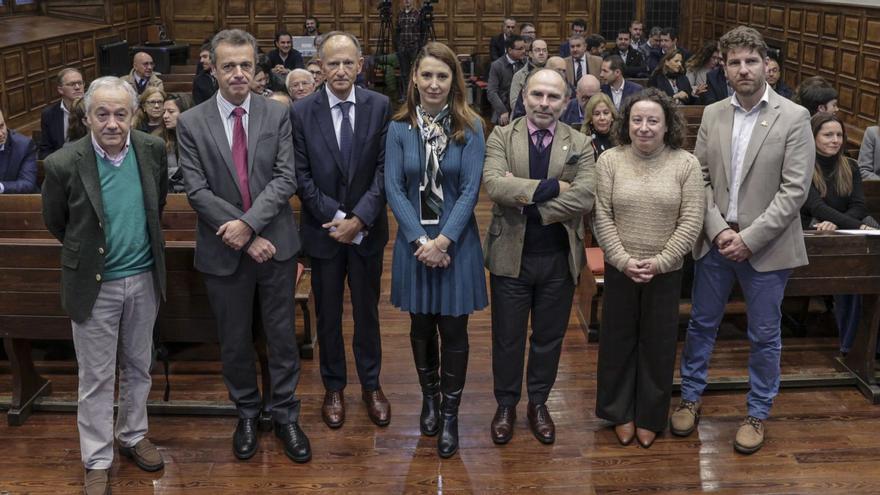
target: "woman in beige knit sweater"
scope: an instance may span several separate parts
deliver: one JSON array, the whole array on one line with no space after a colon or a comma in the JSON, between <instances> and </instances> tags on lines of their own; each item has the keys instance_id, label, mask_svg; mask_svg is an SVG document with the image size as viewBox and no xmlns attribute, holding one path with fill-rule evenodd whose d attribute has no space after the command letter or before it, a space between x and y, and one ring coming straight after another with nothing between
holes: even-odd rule
<instances>
[{"instance_id":1,"label":"woman in beige knit sweater","mask_svg":"<svg viewBox=\"0 0 880 495\"><path fill-rule=\"evenodd\" d=\"M605 254L605 279L598 365L597 416L612 422L620 443L627 446L636 436L640 445L647 449L666 425L671 393L678 324L678 309L683 259L691 249L701 230L705 207L704 184L698 159L682 148L686 125L671 99L657 89L649 88L634 96L625 104L612 132L621 145L604 153L597 163L597 194L595 210L595 234Z\"/></svg>"}]
</instances>

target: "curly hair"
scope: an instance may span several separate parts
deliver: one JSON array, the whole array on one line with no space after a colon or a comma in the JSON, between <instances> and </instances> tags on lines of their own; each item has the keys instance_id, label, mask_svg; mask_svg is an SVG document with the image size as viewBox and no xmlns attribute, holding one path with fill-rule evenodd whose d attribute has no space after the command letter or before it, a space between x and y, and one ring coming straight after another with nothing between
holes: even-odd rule
<instances>
[{"instance_id":1,"label":"curly hair","mask_svg":"<svg viewBox=\"0 0 880 495\"><path fill-rule=\"evenodd\" d=\"M698 52L688 59L686 64L686 68L692 70L697 70L707 65L710 61L715 53L719 50L717 41L712 40L705 43Z\"/></svg>"},{"instance_id":2,"label":"curly hair","mask_svg":"<svg viewBox=\"0 0 880 495\"><path fill-rule=\"evenodd\" d=\"M673 149L680 149L684 144L687 126L686 121L679 111L673 99L660 90L653 88L646 88L625 100L621 110L619 119L615 119L611 133L612 138L621 145L628 145L632 143L629 129L632 107L640 101L650 101L658 104L663 109L667 129L663 139L665 144Z\"/></svg>"},{"instance_id":3,"label":"curly hair","mask_svg":"<svg viewBox=\"0 0 880 495\"><path fill-rule=\"evenodd\" d=\"M720 39L719 44L720 52L725 61L729 51L736 49L747 49L757 51L763 58L767 58L768 48L763 38L759 32L751 27L743 26L739 26L725 33Z\"/></svg>"}]
</instances>

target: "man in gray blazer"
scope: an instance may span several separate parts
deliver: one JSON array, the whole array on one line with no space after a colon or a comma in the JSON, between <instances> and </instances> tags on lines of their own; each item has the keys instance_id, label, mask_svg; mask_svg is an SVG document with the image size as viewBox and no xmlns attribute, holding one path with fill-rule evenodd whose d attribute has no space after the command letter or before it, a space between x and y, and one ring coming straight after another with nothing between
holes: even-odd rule
<instances>
[{"instance_id":1,"label":"man in gray blazer","mask_svg":"<svg viewBox=\"0 0 880 495\"><path fill-rule=\"evenodd\" d=\"M109 472L114 458L114 436L122 455L132 458L141 469L158 472L164 465L161 454L148 438L147 399L151 386L152 335L160 298L165 294L164 242L160 222L167 191L166 153L161 139L130 129L138 99L133 88L118 77L102 77L92 82L84 98L87 124L92 134L50 155L46 160L42 196L43 219L48 229L61 243L61 304L72 320L72 332L79 373L77 420L82 458L85 470L84 494L109 494ZM114 393L117 365L120 369L118 413L114 430Z\"/></svg>"},{"instance_id":2,"label":"man in gray blazer","mask_svg":"<svg viewBox=\"0 0 880 495\"><path fill-rule=\"evenodd\" d=\"M307 462L311 457L310 443L298 424L300 403L295 394L300 368L294 326L295 256L301 246L289 200L296 188L291 128L288 108L268 103L263 97L250 93L248 86L254 75L257 46L254 37L242 30L223 30L211 41L211 60L220 91L211 99L180 116L178 127L180 162L189 201L198 215L195 266L204 276L207 294L218 326L224 380L240 417L233 438L233 452L240 460L254 456L258 442L256 425L262 406L257 381L252 340L253 310L256 300L268 344L269 368L271 384L269 401L276 435L281 439L286 453L294 462Z\"/></svg>"},{"instance_id":3,"label":"man in gray blazer","mask_svg":"<svg viewBox=\"0 0 880 495\"><path fill-rule=\"evenodd\" d=\"M526 116L505 127L496 127L487 140L483 182L493 202L493 216L485 242L485 261L490 273L492 318L494 394L498 405L491 427L491 437L496 444L505 444L512 438L520 392L529 318L531 313L532 329L527 374L528 404L528 423L533 434L541 443L554 443L555 427L545 403L556 377L562 342L568 323L575 285L585 260L583 216L592 209L595 186L594 154L588 137L558 120L568 102L568 87L562 75L554 70L545 68L534 71L528 78L523 92Z\"/></svg>"},{"instance_id":4,"label":"man in gray blazer","mask_svg":"<svg viewBox=\"0 0 880 495\"><path fill-rule=\"evenodd\" d=\"M671 419L671 430L675 435L687 436L695 429L700 409L700 398L707 384L708 364L729 294L735 281L739 282L746 299L750 342L748 414L737 431L734 446L739 453L750 454L760 449L764 439L764 426L780 384L781 324L781 302L791 269L808 263L799 214L812 180L815 151L807 110L774 93L766 82L767 48L759 32L741 25L721 37L720 45L727 77L736 94L706 107L698 135L695 153L701 163L706 185L707 205L703 230L694 247L695 268L692 311L681 361L682 399Z\"/></svg>"},{"instance_id":5,"label":"man in gray blazer","mask_svg":"<svg viewBox=\"0 0 880 495\"><path fill-rule=\"evenodd\" d=\"M487 97L493 109L492 118L492 123L503 126L509 123L512 109L510 105L509 98L513 75L523 67L526 50L526 42L520 35L512 35L507 38L506 55L492 62L490 66L487 87Z\"/></svg>"},{"instance_id":6,"label":"man in gray blazer","mask_svg":"<svg viewBox=\"0 0 880 495\"><path fill-rule=\"evenodd\" d=\"M880 126L872 126L867 128L864 134L860 148L858 158L858 165L862 180L880 180Z\"/></svg>"}]
</instances>

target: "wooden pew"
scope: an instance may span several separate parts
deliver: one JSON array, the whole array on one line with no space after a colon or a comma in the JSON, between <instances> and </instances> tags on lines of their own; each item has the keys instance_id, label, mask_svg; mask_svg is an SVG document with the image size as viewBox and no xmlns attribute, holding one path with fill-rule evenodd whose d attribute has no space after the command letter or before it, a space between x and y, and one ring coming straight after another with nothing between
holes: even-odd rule
<instances>
[{"instance_id":1,"label":"wooden pew","mask_svg":"<svg viewBox=\"0 0 880 495\"><path fill-rule=\"evenodd\" d=\"M678 107L681 113L684 117L687 123L687 127L685 139L684 149L693 153L695 146L697 137L702 118L703 112L706 106L698 105L683 105Z\"/></svg>"},{"instance_id":2,"label":"wooden pew","mask_svg":"<svg viewBox=\"0 0 880 495\"><path fill-rule=\"evenodd\" d=\"M33 410L36 399L51 392L51 384L37 374L31 358L30 341L52 339L71 340L70 320L62 309L60 301L60 245L45 228L41 213L41 199L39 195L0 195L0 334L10 361L13 378L13 394L7 419L10 425L21 425ZM195 214L183 194L170 194L162 220L166 236L167 301L161 305L157 324L160 342L217 342L216 330L201 276L193 267ZM310 290L310 271L305 270L298 282L294 297L303 313L304 327L300 345L301 357L313 358L314 332L311 316L314 306ZM214 414L225 412L226 406L185 403L183 412L192 412ZM290 201L296 212L300 210L298 201L294 198ZM260 366L264 371L264 391L268 385L266 367ZM163 406L161 410L182 411L172 406Z\"/></svg>"}]
</instances>

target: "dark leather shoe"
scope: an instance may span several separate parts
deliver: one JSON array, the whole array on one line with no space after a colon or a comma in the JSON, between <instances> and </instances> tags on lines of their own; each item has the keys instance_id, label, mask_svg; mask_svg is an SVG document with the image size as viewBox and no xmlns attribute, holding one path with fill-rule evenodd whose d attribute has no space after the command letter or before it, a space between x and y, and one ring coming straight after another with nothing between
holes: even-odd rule
<instances>
[{"instance_id":1,"label":"dark leather shoe","mask_svg":"<svg viewBox=\"0 0 880 495\"><path fill-rule=\"evenodd\" d=\"M656 438L656 432L649 430L641 428L636 428L636 436L638 440L639 445L644 448L649 448L653 443Z\"/></svg>"},{"instance_id":2,"label":"dark leather shoe","mask_svg":"<svg viewBox=\"0 0 880 495\"><path fill-rule=\"evenodd\" d=\"M345 419L344 395L342 390L332 391L327 390L325 394L321 411L323 421L331 428L335 429L341 427Z\"/></svg>"},{"instance_id":3,"label":"dark leather shoe","mask_svg":"<svg viewBox=\"0 0 880 495\"><path fill-rule=\"evenodd\" d=\"M245 460L251 458L256 452L258 445L257 418L239 419L233 437L233 448L235 456L241 460Z\"/></svg>"},{"instance_id":4,"label":"dark leather shoe","mask_svg":"<svg viewBox=\"0 0 880 495\"><path fill-rule=\"evenodd\" d=\"M626 446L630 444L635 437L636 430L634 422L632 421L623 424L619 424L614 426L614 431L621 445Z\"/></svg>"},{"instance_id":5,"label":"dark leather shoe","mask_svg":"<svg viewBox=\"0 0 880 495\"><path fill-rule=\"evenodd\" d=\"M367 409L368 414L372 422L379 426L386 426L390 423L391 413L391 407L389 402L382 391L381 387L374 390L362 390L362 397Z\"/></svg>"},{"instance_id":6,"label":"dark leather shoe","mask_svg":"<svg viewBox=\"0 0 880 495\"><path fill-rule=\"evenodd\" d=\"M513 434L514 426L516 419L516 411L515 407L502 406L498 405L496 412L491 424L491 434L493 442L500 445L508 443L511 439Z\"/></svg>"},{"instance_id":7,"label":"dark leather shoe","mask_svg":"<svg viewBox=\"0 0 880 495\"><path fill-rule=\"evenodd\" d=\"M545 404L536 405L529 402L527 412L528 422L531 430L534 435L541 443L548 444L554 443L555 439L555 426L548 410Z\"/></svg>"},{"instance_id":8,"label":"dark leather shoe","mask_svg":"<svg viewBox=\"0 0 880 495\"><path fill-rule=\"evenodd\" d=\"M297 422L285 424L275 423L274 427L276 436L281 440L284 447L285 454L292 460L297 463L303 463L308 462L311 458L311 451L309 439L299 426Z\"/></svg>"}]
</instances>

